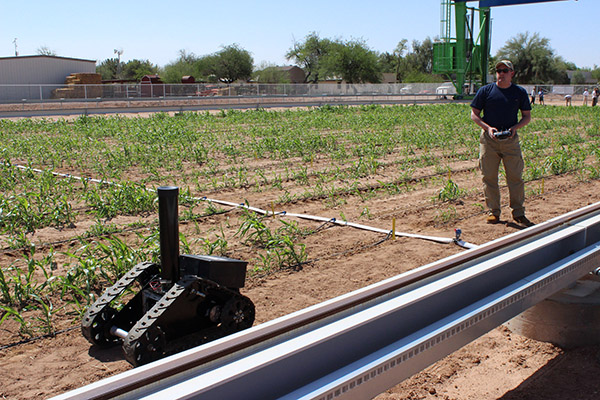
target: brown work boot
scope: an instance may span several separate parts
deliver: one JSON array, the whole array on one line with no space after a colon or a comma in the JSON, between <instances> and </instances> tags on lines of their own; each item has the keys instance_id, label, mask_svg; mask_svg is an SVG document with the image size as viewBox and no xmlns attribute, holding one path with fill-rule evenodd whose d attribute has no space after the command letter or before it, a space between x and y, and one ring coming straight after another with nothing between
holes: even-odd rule
<instances>
[{"instance_id":1,"label":"brown work boot","mask_svg":"<svg viewBox=\"0 0 600 400\"><path fill-rule=\"evenodd\" d=\"M486 219L486 222L489 224L497 224L500 220L499 216L493 215L494 214L489 214Z\"/></svg>"},{"instance_id":2,"label":"brown work boot","mask_svg":"<svg viewBox=\"0 0 600 400\"><path fill-rule=\"evenodd\" d=\"M523 225L527 227L532 227L530 226L536 225L526 218L523 214L523 216L514 217L514 220L519 224Z\"/></svg>"}]
</instances>

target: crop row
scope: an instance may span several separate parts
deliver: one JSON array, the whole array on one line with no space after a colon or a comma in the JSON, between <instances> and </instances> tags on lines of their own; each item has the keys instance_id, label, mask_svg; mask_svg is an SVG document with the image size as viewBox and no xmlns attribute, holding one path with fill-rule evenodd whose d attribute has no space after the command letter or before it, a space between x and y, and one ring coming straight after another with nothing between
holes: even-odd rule
<instances>
[{"instance_id":1,"label":"crop row","mask_svg":"<svg viewBox=\"0 0 600 400\"><path fill-rule=\"evenodd\" d=\"M415 172L431 167L440 175L455 168L451 164L458 160L476 160L479 132L468 119L468 106L455 104L438 106L384 107L324 107L300 111L271 112L262 110L245 112L233 111L218 114L186 113L174 118L162 113L150 118L81 117L72 122L39 120L0 121L3 162L0 166L0 183L3 189L0 199L0 233L32 232L46 226L67 226L75 222L78 209L101 219L124 214L132 215L153 210L155 198L144 189L167 183L179 185L201 196L229 189L278 192L276 203L283 204L300 200L320 199L347 193L370 193L382 188L405 187L408 182L422 179L423 173ZM585 108L538 107L534 109L534 121L521 133L526 165L525 179L529 181L576 170L592 178L598 176L597 165L600 131L597 115ZM118 181L119 185L93 185L84 180L61 179L48 172L41 174L13 169L13 163Z\"/></svg>"}]
</instances>

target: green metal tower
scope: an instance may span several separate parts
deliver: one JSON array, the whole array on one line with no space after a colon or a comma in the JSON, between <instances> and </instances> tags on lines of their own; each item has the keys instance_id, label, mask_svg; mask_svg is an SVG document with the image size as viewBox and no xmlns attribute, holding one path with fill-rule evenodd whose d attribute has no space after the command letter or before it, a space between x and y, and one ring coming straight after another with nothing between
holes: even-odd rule
<instances>
[{"instance_id":1,"label":"green metal tower","mask_svg":"<svg viewBox=\"0 0 600 400\"><path fill-rule=\"evenodd\" d=\"M489 58L491 37L491 7L557 1L562 0L479 0L479 8L467 7L467 2L474 2L474 0L441 0L441 35L440 42L434 43L433 72L449 76L458 92L455 98L462 98L472 95L478 87L487 84L488 62ZM455 22L454 37L452 33L452 17L453 13ZM475 26L475 13L478 13L478 27Z\"/></svg>"},{"instance_id":2,"label":"green metal tower","mask_svg":"<svg viewBox=\"0 0 600 400\"><path fill-rule=\"evenodd\" d=\"M439 42L434 43L433 73L448 75L455 86L457 94L455 98L462 98L473 93L475 89L487 83L488 62L490 49L491 31L490 11L489 7L474 8L468 7L465 1L441 0L441 37ZM452 30L452 19L453 13L455 22L454 37ZM475 25L475 17L478 13L478 26Z\"/></svg>"}]
</instances>

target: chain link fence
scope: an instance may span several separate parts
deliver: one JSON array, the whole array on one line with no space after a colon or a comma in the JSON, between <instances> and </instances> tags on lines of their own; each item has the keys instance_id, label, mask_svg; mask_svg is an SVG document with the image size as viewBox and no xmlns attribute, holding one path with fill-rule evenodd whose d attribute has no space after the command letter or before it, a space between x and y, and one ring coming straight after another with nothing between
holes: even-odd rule
<instances>
[{"instance_id":1,"label":"chain link fence","mask_svg":"<svg viewBox=\"0 0 600 400\"><path fill-rule=\"evenodd\" d=\"M259 83L241 84L207 84L203 83L171 84L158 83L83 85L38 85L0 84L0 103L8 104L81 101L93 102L156 99L175 100L216 98L263 98L267 97L294 98L321 98L331 96L374 96L378 97L393 96L405 96L422 97L431 99L448 98L457 93L450 82L444 83L409 83L363 84L330 83L308 84L263 84ZM568 94L581 97L586 88L590 93L595 85L523 85L529 94L535 86L537 92L540 88L549 95L564 96Z\"/></svg>"},{"instance_id":2,"label":"chain link fence","mask_svg":"<svg viewBox=\"0 0 600 400\"><path fill-rule=\"evenodd\" d=\"M331 96L369 96L434 95L438 94L445 95L456 93L453 86L447 83L389 84L357 84L335 83L303 84L263 84L259 83L243 84L213 84L193 83L185 84L142 83L136 84L68 85L34 85L4 84L0 85L0 102L5 103L65 101L72 100L102 101L159 98L171 98L175 99L190 98L219 97L257 97L266 96L299 97L306 96L310 97Z\"/></svg>"}]
</instances>

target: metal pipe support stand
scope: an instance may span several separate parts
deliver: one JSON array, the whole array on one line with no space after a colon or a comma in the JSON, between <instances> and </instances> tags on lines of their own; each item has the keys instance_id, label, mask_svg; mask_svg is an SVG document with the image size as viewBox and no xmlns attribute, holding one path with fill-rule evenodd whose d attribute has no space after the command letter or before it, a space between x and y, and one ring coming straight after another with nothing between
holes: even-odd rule
<instances>
[{"instance_id":1,"label":"metal pipe support stand","mask_svg":"<svg viewBox=\"0 0 600 400\"><path fill-rule=\"evenodd\" d=\"M564 349L600 345L600 276L592 274L577 281L571 286L560 291L532 307L505 323L510 330L516 333L535 340L553 343Z\"/></svg>"}]
</instances>

